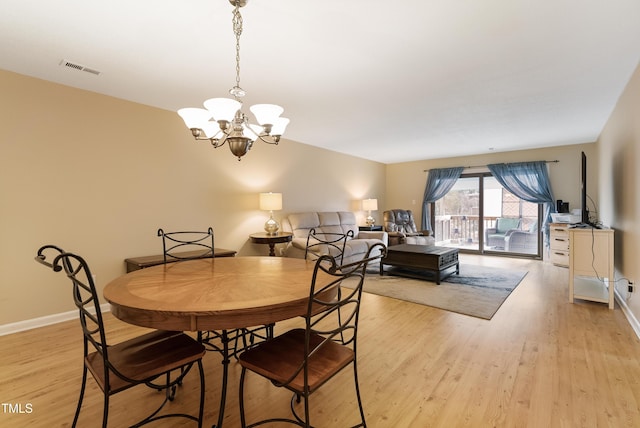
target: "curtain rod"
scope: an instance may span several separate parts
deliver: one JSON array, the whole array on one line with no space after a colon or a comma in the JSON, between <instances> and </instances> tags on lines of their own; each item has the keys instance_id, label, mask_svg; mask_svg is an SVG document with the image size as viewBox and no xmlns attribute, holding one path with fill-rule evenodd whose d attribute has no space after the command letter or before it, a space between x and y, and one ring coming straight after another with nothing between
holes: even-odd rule
<instances>
[{"instance_id":1,"label":"curtain rod","mask_svg":"<svg viewBox=\"0 0 640 428\"><path fill-rule=\"evenodd\" d=\"M474 166L465 166L462 168L466 169L479 168L485 167L488 167L488 165L478 165ZM548 160L542 162L549 163L557 163L560 161L558 160ZM422 171L425 172L431 171L428 169L426 169Z\"/></svg>"}]
</instances>

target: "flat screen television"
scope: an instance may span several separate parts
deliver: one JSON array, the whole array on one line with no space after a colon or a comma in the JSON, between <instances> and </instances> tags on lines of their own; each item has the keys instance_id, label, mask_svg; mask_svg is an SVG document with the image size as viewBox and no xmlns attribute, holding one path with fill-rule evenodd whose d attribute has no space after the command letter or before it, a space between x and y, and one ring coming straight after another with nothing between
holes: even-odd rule
<instances>
[{"instance_id":1,"label":"flat screen television","mask_svg":"<svg viewBox=\"0 0 640 428\"><path fill-rule=\"evenodd\" d=\"M582 215L581 223L586 225L590 223L589 218L589 214L587 206L587 160L586 156L583 151L581 154L581 217Z\"/></svg>"}]
</instances>

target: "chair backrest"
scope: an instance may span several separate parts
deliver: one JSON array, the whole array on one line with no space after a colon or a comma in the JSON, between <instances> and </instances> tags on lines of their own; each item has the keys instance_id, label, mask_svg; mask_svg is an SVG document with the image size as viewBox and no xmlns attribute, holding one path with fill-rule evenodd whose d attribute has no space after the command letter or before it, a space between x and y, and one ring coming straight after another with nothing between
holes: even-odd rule
<instances>
[{"instance_id":1,"label":"chair backrest","mask_svg":"<svg viewBox=\"0 0 640 428\"><path fill-rule=\"evenodd\" d=\"M496 218L496 233L500 234L504 234L508 231L514 229L520 229L521 219L519 218Z\"/></svg>"},{"instance_id":2,"label":"chair backrest","mask_svg":"<svg viewBox=\"0 0 640 428\"><path fill-rule=\"evenodd\" d=\"M315 228L311 228L308 233L305 251L305 259L309 259L313 255L331 255L337 260L340 265L342 264L347 240L353 238L354 234L353 230L349 230L345 233L331 232L317 232Z\"/></svg>"},{"instance_id":3,"label":"chair backrest","mask_svg":"<svg viewBox=\"0 0 640 428\"><path fill-rule=\"evenodd\" d=\"M386 246L380 242L370 248L363 259L349 264L340 266L332 256L324 255L317 259L314 269L307 312L305 316L306 325L305 342L305 358L301 370L305 367L308 359L320 348L329 342L338 342L343 345L350 345L355 353L361 296L365 278L366 268L369 263L386 255ZM381 247L374 251L377 246Z\"/></svg>"},{"instance_id":4,"label":"chair backrest","mask_svg":"<svg viewBox=\"0 0 640 428\"><path fill-rule=\"evenodd\" d=\"M45 245L38 250L35 260L57 272L63 270L72 283L74 302L79 311L79 318L84 338L84 356L88 355L89 351L88 347L90 343L95 350L101 354L105 362L104 367L108 367L108 349L98 294L95 285L93 276L85 260L81 257L72 253L69 253L54 245ZM51 253L50 262L47 260L47 253ZM105 369L105 377L108 375Z\"/></svg>"},{"instance_id":5,"label":"chair backrest","mask_svg":"<svg viewBox=\"0 0 640 428\"><path fill-rule=\"evenodd\" d=\"M417 233L418 231L413 214L411 210L397 209L391 209L393 210L384 211L383 214L384 229L388 232Z\"/></svg>"},{"instance_id":6,"label":"chair backrest","mask_svg":"<svg viewBox=\"0 0 640 428\"><path fill-rule=\"evenodd\" d=\"M159 228L157 235L162 238L164 263L168 261L190 260L210 257L214 257L214 234L213 230L210 226L207 231L187 231L165 232Z\"/></svg>"}]
</instances>

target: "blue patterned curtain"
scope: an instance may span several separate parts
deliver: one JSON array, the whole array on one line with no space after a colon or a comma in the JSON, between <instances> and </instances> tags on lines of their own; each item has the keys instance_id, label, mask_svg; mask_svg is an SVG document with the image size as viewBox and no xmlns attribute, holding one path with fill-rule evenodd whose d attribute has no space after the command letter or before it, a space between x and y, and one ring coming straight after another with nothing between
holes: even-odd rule
<instances>
[{"instance_id":1,"label":"blue patterned curtain","mask_svg":"<svg viewBox=\"0 0 640 428\"><path fill-rule=\"evenodd\" d=\"M510 192L521 199L533 203L544 203L543 229L546 241L548 246L548 236L550 217L551 212L555 212L555 200L551 188L546 162L542 161L530 162L503 164L492 164L488 165L489 170L501 185Z\"/></svg>"},{"instance_id":2,"label":"blue patterned curtain","mask_svg":"<svg viewBox=\"0 0 640 428\"><path fill-rule=\"evenodd\" d=\"M446 195L454 185L462 173L464 167L457 167L453 168L433 169L429 171L423 198L421 226L422 230L432 231L431 222L431 203L436 201Z\"/></svg>"}]
</instances>

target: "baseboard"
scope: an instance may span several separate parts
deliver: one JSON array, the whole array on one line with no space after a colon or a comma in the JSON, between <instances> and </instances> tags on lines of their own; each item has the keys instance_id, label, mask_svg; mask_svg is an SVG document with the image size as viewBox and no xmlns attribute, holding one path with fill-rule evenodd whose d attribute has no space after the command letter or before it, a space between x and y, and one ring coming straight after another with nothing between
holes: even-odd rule
<instances>
[{"instance_id":1,"label":"baseboard","mask_svg":"<svg viewBox=\"0 0 640 428\"><path fill-rule=\"evenodd\" d=\"M37 318L3 325L0 325L0 336L6 335L63 322L77 318L78 314L77 310ZM614 290L615 298L628 321L638 338L640 338L640 323L617 290ZM100 309L104 312L110 311L110 304L102 304Z\"/></svg>"},{"instance_id":2,"label":"baseboard","mask_svg":"<svg viewBox=\"0 0 640 428\"><path fill-rule=\"evenodd\" d=\"M78 310L74 310L72 311L36 318L8 324L0 325L0 336L16 333L32 329L46 326L78 318ZM110 311L110 305L106 303L100 306L102 312L106 312Z\"/></svg>"},{"instance_id":3,"label":"baseboard","mask_svg":"<svg viewBox=\"0 0 640 428\"><path fill-rule=\"evenodd\" d=\"M638 320L630 309L623 297L619 293L617 289L614 289L615 299L621 308L621 309L638 338L640 338L640 324Z\"/></svg>"}]
</instances>

